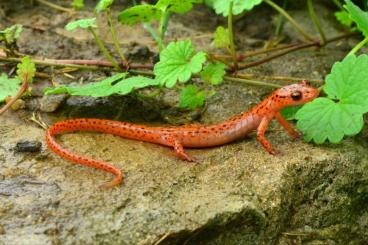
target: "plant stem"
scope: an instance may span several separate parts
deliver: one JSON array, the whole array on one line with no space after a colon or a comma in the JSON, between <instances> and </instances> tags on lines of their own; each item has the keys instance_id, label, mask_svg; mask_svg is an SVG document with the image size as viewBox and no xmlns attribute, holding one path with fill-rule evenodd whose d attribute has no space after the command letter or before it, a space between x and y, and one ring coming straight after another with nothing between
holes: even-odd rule
<instances>
[{"instance_id":1,"label":"plant stem","mask_svg":"<svg viewBox=\"0 0 368 245\"><path fill-rule=\"evenodd\" d=\"M67 8L62 7L58 5L51 3L45 0L35 0L38 2L52 8L60 11L67 12L71 13L75 11L74 10Z\"/></svg>"},{"instance_id":2,"label":"plant stem","mask_svg":"<svg viewBox=\"0 0 368 245\"><path fill-rule=\"evenodd\" d=\"M236 77L240 78L249 79L268 80L284 81L287 83L291 82L295 82L304 80L308 80L309 82L318 84L322 84L324 81L320 79L308 79L300 77L281 76L264 76L255 74L245 73L238 73L237 72Z\"/></svg>"},{"instance_id":3,"label":"plant stem","mask_svg":"<svg viewBox=\"0 0 368 245\"><path fill-rule=\"evenodd\" d=\"M325 45L326 41L326 37L323 30L321 26L317 15L316 14L315 10L313 6L313 0L307 0L308 10L313 23L317 29L321 37L322 43L321 41L321 45Z\"/></svg>"},{"instance_id":4,"label":"plant stem","mask_svg":"<svg viewBox=\"0 0 368 245\"><path fill-rule=\"evenodd\" d=\"M116 31L113 25L112 19L111 12L110 8L107 8L107 13L108 23L112 39L113 39L113 41L115 49L119 55L119 56L121 60L127 69L129 67L128 64L128 62L126 58L121 50L119 42L116 35Z\"/></svg>"},{"instance_id":5,"label":"plant stem","mask_svg":"<svg viewBox=\"0 0 368 245\"><path fill-rule=\"evenodd\" d=\"M168 23L170 16L171 15L169 11L164 11L162 14L160 21L159 28L159 50L161 51L165 48L164 41L165 34L167 29Z\"/></svg>"},{"instance_id":6,"label":"plant stem","mask_svg":"<svg viewBox=\"0 0 368 245\"><path fill-rule=\"evenodd\" d=\"M251 85L264 86L269 87L278 88L282 87L282 85L269 83L258 81L253 80L243 79L238 78L229 76L224 76L224 80L234 82L238 82L245 83Z\"/></svg>"},{"instance_id":7,"label":"plant stem","mask_svg":"<svg viewBox=\"0 0 368 245\"><path fill-rule=\"evenodd\" d=\"M368 37L365 37L362 41L357 44L347 55L347 56L350 55L354 54L360 49L367 43L368 43Z\"/></svg>"},{"instance_id":8,"label":"plant stem","mask_svg":"<svg viewBox=\"0 0 368 245\"><path fill-rule=\"evenodd\" d=\"M121 70L115 59L113 58L109 52L105 47L103 43L99 38L93 28L88 28L88 29L92 34L94 38L97 45L98 45L100 49L104 54L107 59L108 60L112 63L116 70Z\"/></svg>"},{"instance_id":9,"label":"plant stem","mask_svg":"<svg viewBox=\"0 0 368 245\"><path fill-rule=\"evenodd\" d=\"M306 39L310 41L314 40L313 39L310 35L306 33L300 25L289 15L286 11L276 4L271 0L264 0L264 2L266 2L268 4L281 14L288 20L289 20L292 25L293 25L296 30L300 32L304 37Z\"/></svg>"},{"instance_id":10,"label":"plant stem","mask_svg":"<svg viewBox=\"0 0 368 245\"><path fill-rule=\"evenodd\" d=\"M339 0L333 0L334 4L341 10L345 10L344 9L342 5Z\"/></svg>"},{"instance_id":11,"label":"plant stem","mask_svg":"<svg viewBox=\"0 0 368 245\"><path fill-rule=\"evenodd\" d=\"M143 23L143 27L147 30L158 45L159 47L160 45L160 37L155 29L148 23Z\"/></svg>"},{"instance_id":12,"label":"plant stem","mask_svg":"<svg viewBox=\"0 0 368 245\"><path fill-rule=\"evenodd\" d=\"M286 50L267 57L247 64L242 64L238 65L238 69L244 69L262 64L267 62L271 60L287 54L292 52L298 50L314 46L320 46L320 41L313 41L315 42L303 43L299 44L292 47ZM344 38L353 36L359 34L357 33L347 33L349 34L344 34L328 39L326 39L326 44L332 42L337 41Z\"/></svg>"},{"instance_id":13,"label":"plant stem","mask_svg":"<svg viewBox=\"0 0 368 245\"><path fill-rule=\"evenodd\" d=\"M237 60L235 48L233 34L233 15L232 11L233 7L233 2L234 1L230 0L229 3L228 21L228 30L230 45L230 50L234 65L235 71L237 68Z\"/></svg>"},{"instance_id":14,"label":"plant stem","mask_svg":"<svg viewBox=\"0 0 368 245\"><path fill-rule=\"evenodd\" d=\"M25 92L26 92L29 86L28 79L28 73L26 73L23 78L23 82L21 86L16 95L12 98L11 99L7 104L0 109L0 115L10 108L19 98L21 98L24 93Z\"/></svg>"},{"instance_id":15,"label":"plant stem","mask_svg":"<svg viewBox=\"0 0 368 245\"><path fill-rule=\"evenodd\" d=\"M284 18L280 13L277 19L277 22L275 31L275 35L278 36L281 34L283 27L284 22ZM284 10L287 6L288 0L284 0L283 3L282 9L283 8Z\"/></svg>"}]
</instances>

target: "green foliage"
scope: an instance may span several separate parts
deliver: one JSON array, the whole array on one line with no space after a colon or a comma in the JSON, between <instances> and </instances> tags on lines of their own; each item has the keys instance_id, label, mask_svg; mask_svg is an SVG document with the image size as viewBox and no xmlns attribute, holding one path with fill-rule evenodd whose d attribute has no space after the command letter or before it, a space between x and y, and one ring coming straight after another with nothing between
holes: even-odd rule
<instances>
[{"instance_id":1,"label":"green foliage","mask_svg":"<svg viewBox=\"0 0 368 245\"><path fill-rule=\"evenodd\" d=\"M210 63L205 67L201 73L201 78L202 80L210 82L213 85L217 85L221 83L226 72L225 69L225 64L221 63Z\"/></svg>"},{"instance_id":2,"label":"green foliage","mask_svg":"<svg viewBox=\"0 0 368 245\"><path fill-rule=\"evenodd\" d=\"M365 37L368 37L368 12L365 12L361 10L358 6L354 4L349 0L345 0L346 4L345 3L344 8L348 11L350 19L354 21L357 25L358 30L359 30L363 33Z\"/></svg>"},{"instance_id":3,"label":"green foliage","mask_svg":"<svg viewBox=\"0 0 368 245\"><path fill-rule=\"evenodd\" d=\"M326 78L326 84L323 88L328 98L318 98L302 107L296 114L296 119L298 120L297 127L304 133L306 141L313 141L320 144L328 140L333 143L337 143L341 141L345 135L350 136L359 133L363 126L363 114L368 112L368 55L362 55L358 57L354 55L349 55L341 62L336 62L332 68L331 72Z\"/></svg>"},{"instance_id":4,"label":"green foliage","mask_svg":"<svg viewBox=\"0 0 368 245\"><path fill-rule=\"evenodd\" d=\"M96 28L97 26L96 22L96 18L90 18L88 19L80 19L69 23L65 26L66 30L71 31L77 28L87 29L90 28Z\"/></svg>"},{"instance_id":5,"label":"green foliage","mask_svg":"<svg viewBox=\"0 0 368 245\"><path fill-rule=\"evenodd\" d=\"M179 107L182 108L194 109L203 105L205 101L205 95L204 91L201 91L197 86L193 85L188 85L181 91L179 99Z\"/></svg>"},{"instance_id":6,"label":"green foliage","mask_svg":"<svg viewBox=\"0 0 368 245\"><path fill-rule=\"evenodd\" d=\"M3 102L7 96L15 96L20 87L21 82L19 79L15 78L10 78L4 73L3 72L0 76L0 102Z\"/></svg>"},{"instance_id":7,"label":"green foliage","mask_svg":"<svg viewBox=\"0 0 368 245\"><path fill-rule=\"evenodd\" d=\"M76 9L80 9L84 8L84 0L73 0L72 5L72 7Z\"/></svg>"},{"instance_id":8,"label":"green foliage","mask_svg":"<svg viewBox=\"0 0 368 245\"><path fill-rule=\"evenodd\" d=\"M196 53L192 44L191 40L184 40L186 41L171 42L160 54L160 61L155 65L154 69L154 73L157 79L161 85L165 85L169 88L173 87L177 81L184 83L188 81L191 78L192 74L200 72L202 70L202 66L206 60L206 53L202 52Z\"/></svg>"},{"instance_id":9,"label":"green foliage","mask_svg":"<svg viewBox=\"0 0 368 245\"><path fill-rule=\"evenodd\" d=\"M100 0L96 6L95 9L97 12L101 12L104 11L112 5L114 0Z\"/></svg>"},{"instance_id":10,"label":"green foliage","mask_svg":"<svg viewBox=\"0 0 368 245\"><path fill-rule=\"evenodd\" d=\"M28 56L26 56L21 59L21 63L18 63L17 68L17 75L19 80L22 81L26 78L28 79L28 83L32 83L34 77L36 72L36 68L35 65Z\"/></svg>"},{"instance_id":11,"label":"green foliage","mask_svg":"<svg viewBox=\"0 0 368 245\"><path fill-rule=\"evenodd\" d=\"M168 11L176 13L182 14L186 13L192 9L194 3L200 3L203 1L201 0L160 0L156 3L155 7L159 8L164 11Z\"/></svg>"},{"instance_id":12,"label":"green foliage","mask_svg":"<svg viewBox=\"0 0 368 245\"><path fill-rule=\"evenodd\" d=\"M53 94L67 93L71 95L99 97L109 96L113 94L117 94L124 95L128 94L137 89L146 87L150 86L154 86L159 85L157 81L149 78L138 76L124 79L128 73L120 73L101 81L80 86L62 86L54 88L46 88L44 92L46 95Z\"/></svg>"},{"instance_id":13,"label":"green foliage","mask_svg":"<svg viewBox=\"0 0 368 245\"><path fill-rule=\"evenodd\" d=\"M23 30L23 26L19 24L15 24L1 31L0 32L0 41L5 41L6 44L11 44L15 43L18 38L19 38L20 34Z\"/></svg>"},{"instance_id":14,"label":"green foliage","mask_svg":"<svg viewBox=\"0 0 368 245\"><path fill-rule=\"evenodd\" d=\"M213 44L214 42L215 47L219 48L223 48L228 49L230 45L230 41L229 36L228 29L225 28L221 26L218 26L214 34L214 39Z\"/></svg>"},{"instance_id":15,"label":"green foliage","mask_svg":"<svg viewBox=\"0 0 368 245\"><path fill-rule=\"evenodd\" d=\"M132 25L143 22L148 22L153 20L157 20L161 18L161 10L155 6L151 5L138 5L127 9L121 12L118 16L118 20L123 24Z\"/></svg>"},{"instance_id":16,"label":"green foliage","mask_svg":"<svg viewBox=\"0 0 368 245\"><path fill-rule=\"evenodd\" d=\"M343 25L350 28L352 26L353 22L350 18L349 15L350 14L346 11L337 11L339 12L335 12L335 16L338 21Z\"/></svg>"},{"instance_id":17,"label":"green foliage","mask_svg":"<svg viewBox=\"0 0 368 245\"><path fill-rule=\"evenodd\" d=\"M260 4L263 0L233 0L233 6L232 11L233 15L237 15L243 13L241 12L252 10L255 6ZM221 14L226 17L227 15L228 17L229 7L229 0L214 0L213 3L213 7L215 10L216 14Z\"/></svg>"},{"instance_id":18,"label":"green foliage","mask_svg":"<svg viewBox=\"0 0 368 245\"><path fill-rule=\"evenodd\" d=\"M287 107L281 110L281 115L287 120L294 120L296 119L295 116L298 111L302 106L300 105L296 106Z\"/></svg>"}]
</instances>

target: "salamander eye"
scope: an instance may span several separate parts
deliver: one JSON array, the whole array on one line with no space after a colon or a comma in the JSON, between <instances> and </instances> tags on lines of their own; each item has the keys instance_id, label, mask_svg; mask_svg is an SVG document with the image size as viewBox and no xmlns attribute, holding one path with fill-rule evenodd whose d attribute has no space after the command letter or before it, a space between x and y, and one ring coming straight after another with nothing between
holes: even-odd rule
<instances>
[{"instance_id":1,"label":"salamander eye","mask_svg":"<svg viewBox=\"0 0 368 245\"><path fill-rule=\"evenodd\" d=\"M295 101L297 101L301 99L302 97L302 93L300 91L296 91L291 93L291 98Z\"/></svg>"}]
</instances>

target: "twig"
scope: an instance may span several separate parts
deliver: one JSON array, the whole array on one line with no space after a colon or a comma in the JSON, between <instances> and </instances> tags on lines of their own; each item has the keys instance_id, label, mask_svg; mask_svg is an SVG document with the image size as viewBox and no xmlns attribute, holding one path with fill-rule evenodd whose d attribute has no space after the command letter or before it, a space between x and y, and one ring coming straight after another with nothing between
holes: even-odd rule
<instances>
[{"instance_id":1,"label":"twig","mask_svg":"<svg viewBox=\"0 0 368 245\"><path fill-rule=\"evenodd\" d=\"M20 98L21 98L24 93L25 92L26 92L29 86L28 81L28 73L26 73L23 78L23 82L20 88L15 96L4 106L0 109L0 115L4 113L7 110Z\"/></svg>"},{"instance_id":2,"label":"twig","mask_svg":"<svg viewBox=\"0 0 368 245\"><path fill-rule=\"evenodd\" d=\"M54 9L65 12L73 13L74 11L73 9L61 7L61 6L51 3L45 0L35 0L38 2Z\"/></svg>"},{"instance_id":3,"label":"twig","mask_svg":"<svg viewBox=\"0 0 368 245\"><path fill-rule=\"evenodd\" d=\"M293 47L290 48L282 52L280 52L274 55L272 55L257 61L251 62L247 64L240 64L238 67L239 71L241 69L245 69L247 68L256 66L267 62L271 60L287 54L292 52L298 50L314 46L318 47L322 44L318 41L314 41L312 42L306 43L302 43ZM360 33L348 33L346 34L342 34L338 36L328 39L326 39L326 44L340 40L345 38L354 36Z\"/></svg>"},{"instance_id":4,"label":"twig","mask_svg":"<svg viewBox=\"0 0 368 245\"><path fill-rule=\"evenodd\" d=\"M293 82L298 81L307 80L312 83L322 84L324 81L320 79L310 79L298 77L282 76L265 76L253 74L237 73L235 76L239 78L248 79L253 79L253 78L261 80L269 80L284 81L287 83L288 81L292 81Z\"/></svg>"},{"instance_id":5,"label":"twig","mask_svg":"<svg viewBox=\"0 0 368 245\"><path fill-rule=\"evenodd\" d=\"M224 76L224 80L234 82L238 82L245 83L250 85L263 86L277 88L279 88L283 86L278 84L269 83L258 81L246 79L242 79L230 76Z\"/></svg>"}]
</instances>

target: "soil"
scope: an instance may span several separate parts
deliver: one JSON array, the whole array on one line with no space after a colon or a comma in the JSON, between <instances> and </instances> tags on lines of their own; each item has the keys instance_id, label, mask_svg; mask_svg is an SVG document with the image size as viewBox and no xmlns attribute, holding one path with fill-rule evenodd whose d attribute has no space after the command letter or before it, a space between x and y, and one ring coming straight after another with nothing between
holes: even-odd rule
<instances>
[{"instance_id":1,"label":"soil","mask_svg":"<svg viewBox=\"0 0 368 245\"><path fill-rule=\"evenodd\" d=\"M78 153L111 162L125 172L125 184L112 189L102 190L98 186L113 177L103 172L73 164L51 153L45 145L44 130L29 118L36 116L48 125L65 118L86 117L108 118L149 124L216 123L250 108L269 93L271 89L236 83L225 82L215 88L217 93L208 99L205 109L189 112L178 109L178 90L165 90L160 96L148 99L135 95L93 99L84 97L43 96L42 89L53 85L96 81L111 74L103 71L62 71L58 68L37 67L37 71L52 75L48 78L36 77L31 97L25 98L26 108L18 111L9 111L0 117L0 244L261 244L368 244L368 191L367 187L368 171L367 132L345 140L340 144L312 145L299 140L292 142L278 124L272 124L266 138L282 153L276 156L267 155L253 135L241 141L215 148L187 151L199 159L197 164L184 162L176 158L172 150L161 146L101 134L80 132L63 135L57 139L62 145ZM33 56L57 59L103 59L90 34L84 31L67 32L64 28L65 24L78 18L92 16L93 1L87 1L87 9L73 14L60 12L41 4L30 5L29 1L2 1L0 3L0 29L15 23L24 24L24 30L18 43L19 51ZM322 48L313 48L297 51L245 71L252 74L302 77L312 79L323 79L329 72L334 62L343 58L359 38L332 43ZM183 16L173 15L168 31L168 40L192 38L197 48L215 52L215 48L211 46L211 35L218 25L226 25L226 20L203 6L197 6L193 11ZM238 51L255 50L263 47L273 36L277 14L264 4L235 20L234 26ZM118 31L122 46L132 62L152 62L158 49L147 32L141 26L131 27L118 25ZM315 0L317 12L329 37L342 32L327 4ZM304 6L295 5L289 13L298 20L306 31L318 37ZM284 42L291 43L302 39L287 22L284 31ZM104 40L111 44L104 19L99 16L100 32ZM0 71L13 75L15 64L0 63ZM114 6L114 16L125 6L118 1Z\"/></svg>"}]
</instances>

